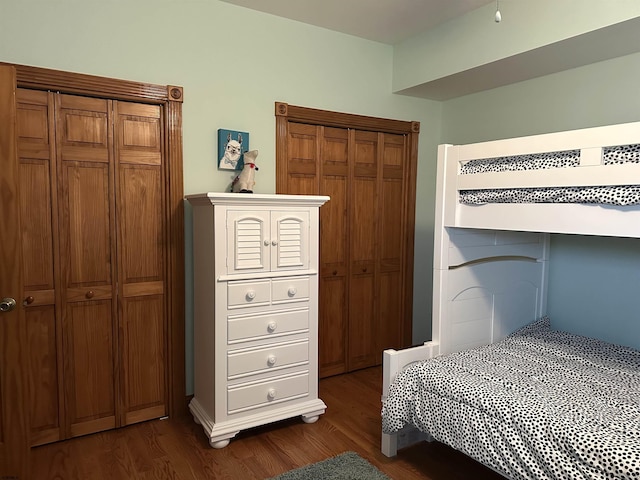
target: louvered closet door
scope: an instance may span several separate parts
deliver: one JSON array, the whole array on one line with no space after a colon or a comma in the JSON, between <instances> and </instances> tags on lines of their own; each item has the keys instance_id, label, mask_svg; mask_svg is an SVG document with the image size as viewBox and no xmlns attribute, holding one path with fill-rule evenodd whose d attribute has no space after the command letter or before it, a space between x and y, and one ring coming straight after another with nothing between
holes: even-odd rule
<instances>
[{"instance_id":1,"label":"louvered closet door","mask_svg":"<svg viewBox=\"0 0 640 480\"><path fill-rule=\"evenodd\" d=\"M165 237L163 160L160 110L158 106L114 101L115 123L116 201L118 232L117 251L118 263L118 322L119 362L118 369L121 373L120 426L165 416L167 402L165 361L166 357L166 301L165 290L166 268L165 262L167 241Z\"/></svg>"},{"instance_id":2,"label":"louvered closet door","mask_svg":"<svg viewBox=\"0 0 640 480\"><path fill-rule=\"evenodd\" d=\"M56 96L57 121L56 125L58 164L61 284L61 296L65 395L69 436L76 436L116 427L116 399L118 395L116 361L116 326L113 320L116 312L115 232L114 179L112 142L110 132L110 102L105 100L61 95Z\"/></svg>"}]
</instances>

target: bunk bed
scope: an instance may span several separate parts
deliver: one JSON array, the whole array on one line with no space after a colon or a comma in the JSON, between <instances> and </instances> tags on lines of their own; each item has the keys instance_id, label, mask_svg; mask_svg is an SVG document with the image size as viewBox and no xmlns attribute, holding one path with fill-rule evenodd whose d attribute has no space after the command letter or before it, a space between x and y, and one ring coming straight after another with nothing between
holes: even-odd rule
<instances>
[{"instance_id":1,"label":"bunk bed","mask_svg":"<svg viewBox=\"0 0 640 480\"><path fill-rule=\"evenodd\" d=\"M385 350L383 361L382 453L393 457L402 448L420 440L439 440L465 453L510 479L640 478L640 350L554 330L546 311L550 233L640 238L640 122L463 145L441 145L438 149L434 254L432 341L403 350Z\"/></svg>"}]
</instances>

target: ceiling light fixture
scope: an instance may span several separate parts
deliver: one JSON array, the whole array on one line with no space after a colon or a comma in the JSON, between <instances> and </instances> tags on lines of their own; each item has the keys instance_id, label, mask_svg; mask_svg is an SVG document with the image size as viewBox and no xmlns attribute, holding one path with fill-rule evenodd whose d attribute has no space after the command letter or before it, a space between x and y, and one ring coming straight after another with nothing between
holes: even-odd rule
<instances>
[{"instance_id":1,"label":"ceiling light fixture","mask_svg":"<svg viewBox=\"0 0 640 480\"><path fill-rule=\"evenodd\" d=\"M499 0L496 0L496 4L495 21L496 23L500 23L501 21L501 13L499 9Z\"/></svg>"}]
</instances>

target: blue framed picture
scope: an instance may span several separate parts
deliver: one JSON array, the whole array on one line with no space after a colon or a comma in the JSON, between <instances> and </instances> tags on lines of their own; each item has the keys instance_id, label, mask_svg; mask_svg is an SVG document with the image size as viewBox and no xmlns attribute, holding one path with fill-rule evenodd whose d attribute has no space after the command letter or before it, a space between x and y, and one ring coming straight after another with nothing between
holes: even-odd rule
<instances>
[{"instance_id":1,"label":"blue framed picture","mask_svg":"<svg viewBox=\"0 0 640 480\"><path fill-rule=\"evenodd\" d=\"M243 156L245 152L249 150L249 133L225 129L218 129L218 168L226 170L242 170L243 166Z\"/></svg>"}]
</instances>

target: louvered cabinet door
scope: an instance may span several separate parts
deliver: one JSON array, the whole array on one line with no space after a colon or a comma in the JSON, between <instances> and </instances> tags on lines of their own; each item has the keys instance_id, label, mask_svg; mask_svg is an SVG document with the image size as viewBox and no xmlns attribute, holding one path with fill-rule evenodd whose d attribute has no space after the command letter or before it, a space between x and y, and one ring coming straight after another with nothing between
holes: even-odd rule
<instances>
[{"instance_id":1,"label":"louvered cabinet door","mask_svg":"<svg viewBox=\"0 0 640 480\"><path fill-rule=\"evenodd\" d=\"M269 211L254 210L250 211L229 209L227 213L227 274L270 272L270 248L271 244L270 233L270 215Z\"/></svg>"},{"instance_id":2,"label":"louvered cabinet door","mask_svg":"<svg viewBox=\"0 0 640 480\"><path fill-rule=\"evenodd\" d=\"M293 212L291 211L271 211L270 243L271 271L309 269L309 215L308 211Z\"/></svg>"},{"instance_id":3,"label":"louvered cabinet door","mask_svg":"<svg viewBox=\"0 0 640 480\"><path fill-rule=\"evenodd\" d=\"M309 269L309 215L307 211L280 211L258 210L245 211L230 209L227 213L227 245L228 249L227 266L227 274L270 272Z\"/></svg>"}]
</instances>

